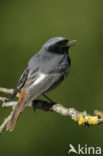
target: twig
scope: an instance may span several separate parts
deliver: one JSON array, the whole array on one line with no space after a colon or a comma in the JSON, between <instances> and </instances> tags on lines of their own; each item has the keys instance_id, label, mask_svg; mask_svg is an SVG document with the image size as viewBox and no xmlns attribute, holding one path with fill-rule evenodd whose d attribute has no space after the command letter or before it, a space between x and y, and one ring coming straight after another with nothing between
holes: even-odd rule
<instances>
[{"instance_id":1,"label":"twig","mask_svg":"<svg viewBox=\"0 0 103 156\"><path fill-rule=\"evenodd\" d=\"M0 127L0 133L2 133L5 128L7 123L10 119L12 115L13 111L12 111L8 117L4 119L4 120Z\"/></svg>"},{"instance_id":2,"label":"twig","mask_svg":"<svg viewBox=\"0 0 103 156\"><path fill-rule=\"evenodd\" d=\"M15 89L9 89L1 87L0 88L0 92L2 92L8 94L13 94L14 90ZM21 96L20 95L19 92L16 96L17 97Z\"/></svg>"},{"instance_id":3,"label":"twig","mask_svg":"<svg viewBox=\"0 0 103 156\"><path fill-rule=\"evenodd\" d=\"M67 116L71 117L74 121L77 121L79 125L82 125L86 127L90 125L97 125L103 123L103 112L98 111L94 111L94 116L87 114L86 111L82 112L80 112L73 108L67 108L62 105L63 104L55 103L57 104L46 102L48 101L38 100L34 100L32 104L31 102L28 106L29 107L34 107L34 109L39 109L47 111L52 111L57 113L63 116ZM10 119L12 115L14 109L17 103L17 101L13 101L5 103L5 99L7 98L4 97L0 97L0 101L4 102L2 103L2 107L12 107L13 109L8 117L5 119L4 120L0 127L0 133L2 133L2 132L5 128L7 123ZM8 94L12 94L14 91L14 89L1 88L0 86L0 92L6 93ZM20 94L18 92L17 96L18 98Z\"/></svg>"}]
</instances>

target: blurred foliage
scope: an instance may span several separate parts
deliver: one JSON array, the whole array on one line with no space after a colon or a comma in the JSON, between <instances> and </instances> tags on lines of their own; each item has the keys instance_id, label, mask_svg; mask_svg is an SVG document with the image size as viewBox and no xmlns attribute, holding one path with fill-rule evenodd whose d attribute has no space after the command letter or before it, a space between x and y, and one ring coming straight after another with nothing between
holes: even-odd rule
<instances>
[{"instance_id":1,"label":"blurred foliage","mask_svg":"<svg viewBox=\"0 0 103 156\"><path fill-rule=\"evenodd\" d=\"M91 113L96 109L103 110L103 97L102 93L103 89L103 28L103 0L55 0L50 1L46 0L24 0L4 0L0 0L0 86L11 88L15 88L18 80L27 65L28 60L40 49L43 43L51 37L60 36L66 37L70 40L77 39L77 46L70 49L70 56L72 61L70 75L57 89L47 95L56 101L58 101L68 107L74 107L81 111L86 110ZM17 124L16 128L12 133L4 132L0 137L0 156L13 156L22 155L26 156L30 155L43 156L62 156L67 155L70 143L76 146L80 143L82 146L86 144L89 146L103 146L103 138L102 133L103 129L103 125L88 128L80 127L76 123L67 118L58 115L54 113L39 111L37 110L35 114L33 110L28 108L22 114ZM11 109L2 109L0 105L0 122L7 116Z\"/></svg>"}]
</instances>

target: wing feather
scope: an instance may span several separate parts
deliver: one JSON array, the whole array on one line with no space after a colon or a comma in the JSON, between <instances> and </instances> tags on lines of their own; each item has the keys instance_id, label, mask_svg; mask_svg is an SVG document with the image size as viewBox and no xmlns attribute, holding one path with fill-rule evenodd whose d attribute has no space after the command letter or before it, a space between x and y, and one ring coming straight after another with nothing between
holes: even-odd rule
<instances>
[{"instance_id":1,"label":"wing feather","mask_svg":"<svg viewBox=\"0 0 103 156\"><path fill-rule=\"evenodd\" d=\"M35 73L35 76L31 77L33 76L27 78L26 82L23 88L25 93L27 94L25 95L27 95L25 104L27 105L29 103L33 100L35 99L42 94L48 91L56 82L60 81L60 79L63 79L63 74L61 77L61 74L47 74L39 73ZM42 76L45 75L44 77ZM41 81L40 79L41 77ZM40 83L37 83L38 82Z\"/></svg>"},{"instance_id":2,"label":"wing feather","mask_svg":"<svg viewBox=\"0 0 103 156\"><path fill-rule=\"evenodd\" d=\"M18 82L17 87L19 89L23 87L27 78L29 70L27 67L21 76Z\"/></svg>"}]
</instances>

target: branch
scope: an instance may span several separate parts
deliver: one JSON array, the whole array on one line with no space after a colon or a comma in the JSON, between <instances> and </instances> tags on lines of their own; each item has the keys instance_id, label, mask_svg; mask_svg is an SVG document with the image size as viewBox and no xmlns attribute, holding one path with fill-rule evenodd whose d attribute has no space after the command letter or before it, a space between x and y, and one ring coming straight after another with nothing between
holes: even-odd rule
<instances>
[{"instance_id":1,"label":"branch","mask_svg":"<svg viewBox=\"0 0 103 156\"><path fill-rule=\"evenodd\" d=\"M63 104L56 103L56 104L41 100L35 100L26 107L33 107L35 111L35 109L40 109L46 111L50 111L55 112L61 115L66 117L67 116L71 117L72 120L73 118L73 120L78 122L78 124L83 126L88 127L90 125L97 125L103 123L103 112L98 111L94 111L94 116L87 114L86 111L82 112L80 112L73 108L67 108L62 105ZM5 99L7 98L4 97L0 97L0 101L2 101L2 107L11 107L13 108L9 116L5 119L4 120L0 127L0 133L2 133L2 132L5 128L7 123L10 119L17 103L17 101L13 101L5 103ZM9 94L13 94L14 90L15 89L0 88L0 92L6 93ZM18 98L20 94L18 92L17 96Z\"/></svg>"},{"instance_id":2,"label":"branch","mask_svg":"<svg viewBox=\"0 0 103 156\"><path fill-rule=\"evenodd\" d=\"M13 94L14 90L15 89L9 89L1 87L0 88L0 92L2 92L8 94ZM19 92L16 96L17 97L21 96L20 95Z\"/></svg>"}]
</instances>

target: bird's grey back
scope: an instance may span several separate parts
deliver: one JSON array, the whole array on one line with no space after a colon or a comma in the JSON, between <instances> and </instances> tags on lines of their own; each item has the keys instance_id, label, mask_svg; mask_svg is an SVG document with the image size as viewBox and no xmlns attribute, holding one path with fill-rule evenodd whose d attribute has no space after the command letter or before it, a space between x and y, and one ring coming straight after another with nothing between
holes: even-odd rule
<instances>
[{"instance_id":1,"label":"bird's grey back","mask_svg":"<svg viewBox=\"0 0 103 156\"><path fill-rule=\"evenodd\" d=\"M42 70L40 71L44 73L48 73L52 72L52 69L55 73L55 69L60 67L60 66L63 62L63 66L64 65L68 63L68 59L67 61L65 60L69 58L68 57L67 53L66 55L65 55L53 53L46 51L45 48L42 48L39 52L32 57L29 62L28 65L29 68L36 69L36 68ZM69 64L68 65L69 67Z\"/></svg>"}]
</instances>

